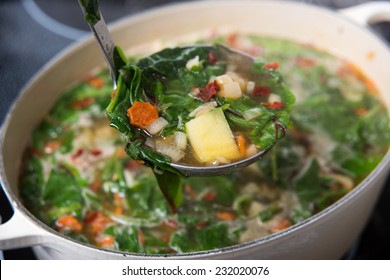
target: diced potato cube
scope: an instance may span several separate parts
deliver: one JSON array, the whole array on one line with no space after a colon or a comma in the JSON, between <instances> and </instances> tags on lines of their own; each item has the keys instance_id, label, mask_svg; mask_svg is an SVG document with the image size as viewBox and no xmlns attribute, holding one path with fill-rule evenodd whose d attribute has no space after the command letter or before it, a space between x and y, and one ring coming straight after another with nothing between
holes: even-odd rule
<instances>
[{"instance_id":1,"label":"diced potato cube","mask_svg":"<svg viewBox=\"0 0 390 280\"><path fill-rule=\"evenodd\" d=\"M222 157L226 159L233 160L240 158L240 154L234 137L221 108L217 108L197 117L186 123L186 128L187 134L190 144L194 151L195 155L199 161L204 163L211 162Z\"/></svg>"}]
</instances>

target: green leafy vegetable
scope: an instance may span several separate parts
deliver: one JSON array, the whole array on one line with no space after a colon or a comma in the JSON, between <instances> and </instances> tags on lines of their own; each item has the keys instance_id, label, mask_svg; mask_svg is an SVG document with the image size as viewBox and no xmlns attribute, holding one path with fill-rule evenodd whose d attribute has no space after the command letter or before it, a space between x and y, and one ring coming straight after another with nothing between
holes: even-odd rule
<instances>
[{"instance_id":1,"label":"green leafy vegetable","mask_svg":"<svg viewBox=\"0 0 390 280\"><path fill-rule=\"evenodd\" d=\"M146 132L130 124L127 111L136 102L148 102L159 107L161 116L169 122L160 134L164 136L170 136L175 131L184 131L183 123L188 123L194 116L189 113L204 104L204 100L187 94L195 87L202 88L208 84L211 78L224 74L227 68L227 62L216 58L218 63L209 59L210 54L218 54L220 46L200 46L166 49L140 60L137 65L127 64L120 69L120 76L118 80L118 87L107 109L107 113L111 126L120 131L125 137L127 142L126 151L130 157L136 160L141 160L153 169L161 190L174 211L182 200L182 182L179 171L171 167L170 158L159 153L144 144L148 136ZM260 99L256 101L243 95L239 100L217 97L216 100L218 105L225 109L226 117L232 127L237 131L243 131L252 142L263 150L268 150L274 145L278 138L284 137L289 120L289 116L295 101L294 97L285 85L279 72L274 69L268 69L263 61L255 63L250 77L267 87L270 91L278 93L280 97L281 108L268 108L261 103ZM254 108L259 108L261 117L255 120L246 120L243 116L244 112ZM188 61L198 57L199 63L191 68L187 66Z\"/></svg>"}]
</instances>

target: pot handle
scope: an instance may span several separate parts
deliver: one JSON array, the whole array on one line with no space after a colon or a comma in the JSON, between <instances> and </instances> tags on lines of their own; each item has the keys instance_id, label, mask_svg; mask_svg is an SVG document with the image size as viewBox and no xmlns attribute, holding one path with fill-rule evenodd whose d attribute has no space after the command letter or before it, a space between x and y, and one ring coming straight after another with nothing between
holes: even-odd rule
<instances>
[{"instance_id":1,"label":"pot handle","mask_svg":"<svg viewBox=\"0 0 390 280\"><path fill-rule=\"evenodd\" d=\"M52 239L50 233L41 228L37 224L33 223L30 219L21 213L18 209L14 208L14 213L10 220L9 220L3 224L0 224L0 250L17 249L17 248L28 247L42 244L47 242Z\"/></svg>"},{"instance_id":2,"label":"pot handle","mask_svg":"<svg viewBox=\"0 0 390 280\"><path fill-rule=\"evenodd\" d=\"M338 10L343 14L352 20L364 26L381 22L390 22L390 3L387 1L376 1L372 2L360 4L352 7Z\"/></svg>"}]
</instances>

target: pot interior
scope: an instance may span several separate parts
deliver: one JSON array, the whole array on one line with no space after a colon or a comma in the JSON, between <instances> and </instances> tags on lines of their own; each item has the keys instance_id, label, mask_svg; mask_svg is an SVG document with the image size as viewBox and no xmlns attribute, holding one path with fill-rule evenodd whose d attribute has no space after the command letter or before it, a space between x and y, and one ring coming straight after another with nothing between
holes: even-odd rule
<instances>
[{"instance_id":1,"label":"pot interior","mask_svg":"<svg viewBox=\"0 0 390 280\"><path fill-rule=\"evenodd\" d=\"M390 109L390 79L388 79L388 70L390 63L390 53L388 47L371 32L356 25L334 12L301 4L275 1L218 1L207 3L204 1L195 3L169 6L124 19L111 26L114 41L129 53L148 52L157 46L159 41L173 41L184 42L203 34L209 33L214 30L220 32L235 32L277 37L311 45L352 62L360 68L376 85L386 106ZM4 186L17 205L19 170L24 150L29 142L34 128L48 112L65 88L83 77L93 69L104 65L100 51L93 39L89 37L66 50L54 59L36 75L24 89L10 112L2 129L2 168L1 173Z\"/></svg>"}]
</instances>

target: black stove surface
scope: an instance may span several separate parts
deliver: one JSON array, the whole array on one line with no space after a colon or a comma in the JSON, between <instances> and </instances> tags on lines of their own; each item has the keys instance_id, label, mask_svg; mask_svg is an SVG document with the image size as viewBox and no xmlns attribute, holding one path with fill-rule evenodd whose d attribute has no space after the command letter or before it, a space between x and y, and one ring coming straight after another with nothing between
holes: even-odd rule
<instances>
[{"instance_id":1,"label":"black stove surface","mask_svg":"<svg viewBox=\"0 0 390 280\"><path fill-rule=\"evenodd\" d=\"M3 120L8 109L25 83L49 60L60 51L90 31L82 17L77 1L61 0L0 0L0 124ZM390 181L389 179L366 228L361 236L350 250L344 255L343 259L390 259ZM136 13L154 7L173 2L184 2L179 0L153 0L149 1L133 0L112 0L108 1L101 1L101 8L107 22L111 22L123 16ZM363 0L307 0L301 1L334 9L343 8L370 1ZM14 250L8 250L4 252L4 259L36 259L31 247ZM12 216L12 211L4 194L0 189L0 213L4 222ZM390 42L390 24L376 24L373 29Z\"/></svg>"}]
</instances>

